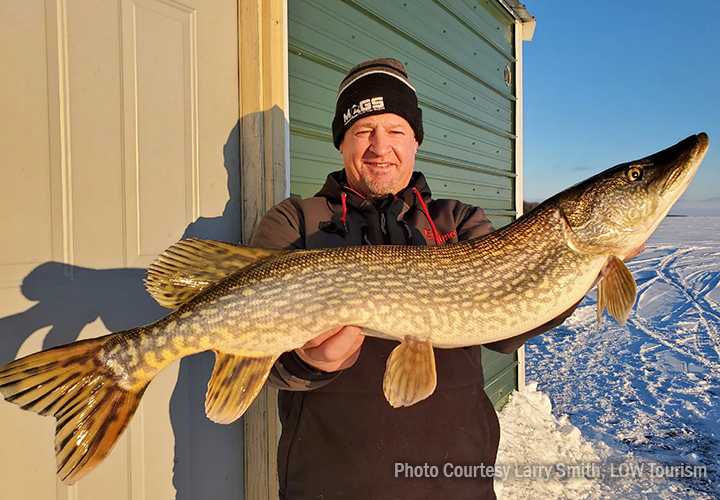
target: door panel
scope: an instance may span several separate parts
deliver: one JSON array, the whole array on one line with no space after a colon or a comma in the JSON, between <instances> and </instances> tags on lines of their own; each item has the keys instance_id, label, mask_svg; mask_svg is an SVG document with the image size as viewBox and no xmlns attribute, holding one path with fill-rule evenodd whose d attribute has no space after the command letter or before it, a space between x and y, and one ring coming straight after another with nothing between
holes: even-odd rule
<instances>
[{"instance_id":1,"label":"door panel","mask_svg":"<svg viewBox=\"0 0 720 500\"><path fill-rule=\"evenodd\" d=\"M237 0L4 0L0 5L0 107L0 149L2 153L0 223L0 364L48 347L146 324L168 313L146 294L142 281L147 266L165 248L186 235L238 241L240 233ZM212 370L212 356L201 355L172 364L152 382L130 427L105 462L70 489L55 479L54 422L0 401L0 480L3 499L95 499L236 498L243 487L242 423L219 427L203 417L204 388Z\"/></svg>"}]
</instances>

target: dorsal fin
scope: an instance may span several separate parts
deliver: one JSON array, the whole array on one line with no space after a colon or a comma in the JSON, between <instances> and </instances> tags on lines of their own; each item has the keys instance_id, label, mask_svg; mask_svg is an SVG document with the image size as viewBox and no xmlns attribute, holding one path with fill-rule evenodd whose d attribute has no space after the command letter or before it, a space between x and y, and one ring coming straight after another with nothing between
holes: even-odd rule
<instances>
[{"instance_id":1,"label":"dorsal fin","mask_svg":"<svg viewBox=\"0 0 720 500\"><path fill-rule=\"evenodd\" d=\"M193 238L180 241L170 247L154 262L149 267L145 281L146 289L160 305L172 309L176 309L196 296L211 285L253 263L277 254L287 252L287 250L269 249L238 245L211 240Z\"/></svg>"}]
</instances>

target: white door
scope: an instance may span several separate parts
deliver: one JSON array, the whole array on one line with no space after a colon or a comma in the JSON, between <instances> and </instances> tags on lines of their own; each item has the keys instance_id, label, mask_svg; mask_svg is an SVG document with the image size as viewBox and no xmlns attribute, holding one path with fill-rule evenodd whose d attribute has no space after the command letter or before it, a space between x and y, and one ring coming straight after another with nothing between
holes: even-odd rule
<instances>
[{"instance_id":1,"label":"white door","mask_svg":"<svg viewBox=\"0 0 720 500\"><path fill-rule=\"evenodd\" d=\"M0 365L44 348L148 323L167 313L146 294L141 280L148 264L170 244L188 235L238 241L240 234L238 103L238 0L1 0L0 5L0 349ZM5 500L48 499L219 499L240 497L243 488L242 423L219 427L204 419L203 394L213 364L207 353L170 366L150 386L129 429L103 464L70 489L55 479L54 421L0 401L0 497Z\"/></svg>"}]
</instances>

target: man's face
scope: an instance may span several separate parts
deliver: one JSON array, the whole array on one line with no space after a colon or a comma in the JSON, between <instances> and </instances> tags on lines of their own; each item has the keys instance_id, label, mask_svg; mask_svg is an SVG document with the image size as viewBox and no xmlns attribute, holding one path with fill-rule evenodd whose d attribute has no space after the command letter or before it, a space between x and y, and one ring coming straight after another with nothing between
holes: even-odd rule
<instances>
[{"instance_id":1,"label":"man's face","mask_svg":"<svg viewBox=\"0 0 720 500\"><path fill-rule=\"evenodd\" d=\"M408 186L413 170L418 144L413 130L405 119L393 113L387 113L360 118L346 131L339 150L342 155L349 186L364 195L375 198L397 193Z\"/></svg>"}]
</instances>

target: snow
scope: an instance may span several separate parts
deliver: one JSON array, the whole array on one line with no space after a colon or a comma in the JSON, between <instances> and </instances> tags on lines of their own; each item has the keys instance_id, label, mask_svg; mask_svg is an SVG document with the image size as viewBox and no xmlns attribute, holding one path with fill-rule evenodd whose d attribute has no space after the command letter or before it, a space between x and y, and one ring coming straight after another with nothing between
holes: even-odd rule
<instances>
[{"instance_id":1,"label":"snow","mask_svg":"<svg viewBox=\"0 0 720 500\"><path fill-rule=\"evenodd\" d=\"M500 414L502 433L497 464L508 466L508 478L496 477L495 486L498 499L720 499L720 285L720 217L667 217L649 240L644 252L627 264L639 285L636 306L625 326L620 326L605 314L598 330L596 319L596 296L593 290L564 325L526 344L526 378L531 381L522 392L515 392Z\"/></svg>"}]
</instances>

